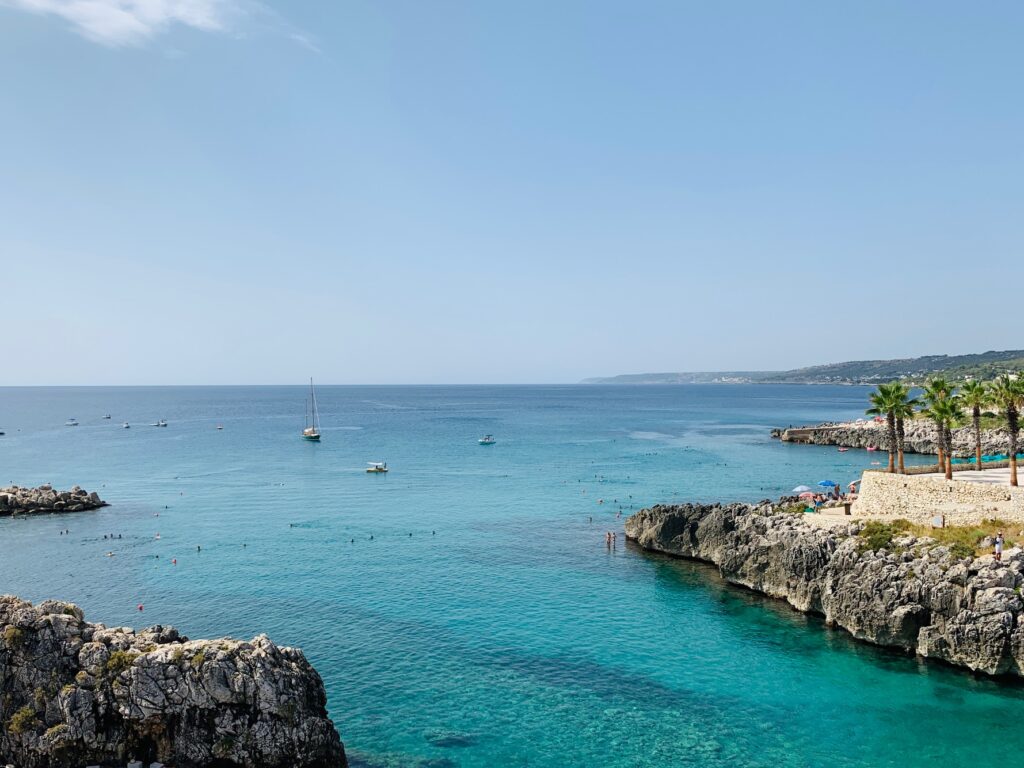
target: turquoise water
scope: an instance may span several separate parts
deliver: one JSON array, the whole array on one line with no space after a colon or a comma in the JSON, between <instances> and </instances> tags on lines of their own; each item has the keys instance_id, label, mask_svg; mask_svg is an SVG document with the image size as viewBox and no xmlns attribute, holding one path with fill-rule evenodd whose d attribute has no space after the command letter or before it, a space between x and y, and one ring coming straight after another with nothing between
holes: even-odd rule
<instances>
[{"instance_id":1,"label":"turquoise water","mask_svg":"<svg viewBox=\"0 0 1024 768\"><path fill-rule=\"evenodd\" d=\"M83 485L114 504L98 512L0 521L0 590L35 600L54 596L80 603L90 619L114 625L173 624L191 636L270 634L279 643L300 645L324 677L333 716L356 766L954 766L1013 747L1024 719L1024 690L862 645L782 605L725 585L705 566L646 555L623 543L617 512L664 500L758 500L827 478L847 483L882 455L770 441L767 428L861 415L864 388L780 386L562 387L320 387L322 444L302 442L303 388L0 389L0 483ZM388 460L387 476L366 475L365 461ZM604 546L604 531L619 530L620 545L610 553ZM481 448L476 439L493 432L499 444ZM147 426L161 417L170 421L166 430Z\"/></svg>"}]
</instances>

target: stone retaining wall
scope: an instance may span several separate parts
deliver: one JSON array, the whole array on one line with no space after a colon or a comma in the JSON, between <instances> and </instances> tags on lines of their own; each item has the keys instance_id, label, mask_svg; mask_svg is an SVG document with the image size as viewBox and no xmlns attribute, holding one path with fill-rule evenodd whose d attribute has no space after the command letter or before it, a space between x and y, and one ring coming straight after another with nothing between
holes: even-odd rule
<instances>
[{"instance_id":1,"label":"stone retaining wall","mask_svg":"<svg viewBox=\"0 0 1024 768\"><path fill-rule=\"evenodd\" d=\"M874 517L905 518L914 522L927 524L937 515L944 514L947 525L964 525L995 517L1010 521L1024 522L1024 488L1013 488L1003 485L992 485L955 479L949 480L939 477L911 476L866 470L863 475L859 496L852 509L852 515Z\"/></svg>"}]
</instances>

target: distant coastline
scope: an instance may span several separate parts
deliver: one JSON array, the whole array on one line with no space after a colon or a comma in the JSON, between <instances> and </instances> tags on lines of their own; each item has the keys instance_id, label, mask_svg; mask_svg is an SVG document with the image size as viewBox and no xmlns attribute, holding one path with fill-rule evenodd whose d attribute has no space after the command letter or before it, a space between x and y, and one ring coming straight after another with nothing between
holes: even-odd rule
<instances>
[{"instance_id":1,"label":"distant coastline","mask_svg":"<svg viewBox=\"0 0 1024 768\"><path fill-rule=\"evenodd\" d=\"M937 355L903 359L854 361L821 365L782 371L720 371L625 374L584 379L581 384L647 385L682 384L804 384L871 385L897 380L902 380L912 384L921 383L929 378L940 374L954 381L973 378L987 380L1005 373L1017 374L1024 373L1024 350L1007 350L955 356Z\"/></svg>"}]
</instances>

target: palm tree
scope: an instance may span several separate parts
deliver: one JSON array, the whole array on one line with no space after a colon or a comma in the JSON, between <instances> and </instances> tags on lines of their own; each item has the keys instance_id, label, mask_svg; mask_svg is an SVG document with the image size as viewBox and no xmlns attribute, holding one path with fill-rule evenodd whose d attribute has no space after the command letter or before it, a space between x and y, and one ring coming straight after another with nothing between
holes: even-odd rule
<instances>
[{"instance_id":1,"label":"palm tree","mask_svg":"<svg viewBox=\"0 0 1024 768\"><path fill-rule=\"evenodd\" d=\"M1005 415L1009 436L1010 486L1018 486L1016 453L1020 426L1019 418L1020 414L1020 409L1024 403L1024 381L1012 378L1008 375L1004 374L993 382L990 389L992 401Z\"/></svg>"},{"instance_id":2,"label":"palm tree","mask_svg":"<svg viewBox=\"0 0 1024 768\"><path fill-rule=\"evenodd\" d=\"M989 386L984 381L972 380L964 383L961 388L960 395L964 407L971 409L972 418L975 440L976 470L982 470L981 416L982 411L990 402Z\"/></svg>"},{"instance_id":3,"label":"palm tree","mask_svg":"<svg viewBox=\"0 0 1024 768\"><path fill-rule=\"evenodd\" d=\"M895 457L897 445L896 413L899 408L899 398L898 393L893 387L903 386L896 382L888 384L881 384L877 386L876 391L869 395L870 408L864 413L874 416L885 416L887 424L888 446L889 458L887 472L895 473Z\"/></svg>"},{"instance_id":4,"label":"palm tree","mask_svg":"<svg viewBox=\"0 0 1024 768\"><path fill-rule=\"evenodd\" d=\"M941 377L935 377L928 382L923 389L923 400L929 407L922 411L927 417L933 407L939 402L952 396L954 388L947 380ZM944 446L945 441L940 425L936 421L936 441L939 467L945 467L946 461Z\"/></svg>"},{"instance_id":5,"label":"palm tree","mask_svg":"<svg viewBox=\"0 0 1024 768\"><path fill-rule=\"evenodd\" d=\"M894 410L896 433L896 441L898 464L898 473L905 474L904 456L905 430L905 420L913 418L915 410L919 403L918 399L910 397L910 388L905 384L895 381L891 386L895 406Z\"/></svg>"},{"instance_id":6,"label":"palm tree","mask_svg":"<svg viewBox=\"0 0 1024 768\"><path fill-rule=\"evenodd\" d=\"M958 397L946 397L935 402L926 409L925 415L935 422L939 441L939 446L944 458L940 461L940 465L945 474L946 479L952 479L952 427L958 423L962 416L962 408Z\"/></svg>"}]
</instances>

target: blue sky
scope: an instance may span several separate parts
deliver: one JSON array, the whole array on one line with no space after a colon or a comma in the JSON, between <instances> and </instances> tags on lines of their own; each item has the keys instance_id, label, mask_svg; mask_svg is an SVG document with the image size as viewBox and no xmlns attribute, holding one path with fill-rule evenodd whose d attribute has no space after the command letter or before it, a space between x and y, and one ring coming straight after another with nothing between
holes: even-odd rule
<instances>
[{"instance_id":1,"label":"blue sky","mask_svg":"<svg viewBox=\"0 0 1024 768\"><path fill-rule=\"evenodd\" d=\"M622 372L783 368L830 361L1019 348L1024 232L1024 101L1020 97L1024 4L935 2L514 2L142 0L0 0L0 170L0 259L4 284L0 347L0 384L299 383L310 376L327 383L558 382Z\"/></svg>"}]
</instances>

